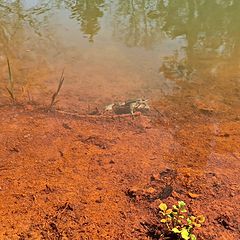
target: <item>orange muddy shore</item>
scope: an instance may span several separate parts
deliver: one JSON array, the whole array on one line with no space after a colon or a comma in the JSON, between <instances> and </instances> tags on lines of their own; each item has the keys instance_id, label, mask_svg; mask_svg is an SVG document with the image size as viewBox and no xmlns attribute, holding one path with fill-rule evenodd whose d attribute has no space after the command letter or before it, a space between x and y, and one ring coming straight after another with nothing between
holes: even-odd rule
<instances>
[{"instance_id":1,"label":"orange muddy shore","mask_svg":"<svg viewBox=\"0 0 240 240\"><path fill-rule=\"evenodd\" d=\"M175 121L168 116L162 116L156 120L156 112L152 112L147 116L141 116L121 118L80 118L54 113L47 113L37 110L31 110L21 107L1 107L0 126L0 174L1 178L0 187L0 213L1 218L0 239L154 239L146 228L146 224L154 225L158 223L157 209L160 202L158 198L167 186L171 185L172 190L168 196L162 196L164 202L171 204L184 199L193 214L202 214L206 216L206 223L197 233L199 239L208 239L225 240L238 239L240 235L239 179L240 155L239 151L240 139L240 128L239 119L218 122L219 132L211 121L199 121L178 121L178 126L171 124Z\"/></svg>"}]
</instances>

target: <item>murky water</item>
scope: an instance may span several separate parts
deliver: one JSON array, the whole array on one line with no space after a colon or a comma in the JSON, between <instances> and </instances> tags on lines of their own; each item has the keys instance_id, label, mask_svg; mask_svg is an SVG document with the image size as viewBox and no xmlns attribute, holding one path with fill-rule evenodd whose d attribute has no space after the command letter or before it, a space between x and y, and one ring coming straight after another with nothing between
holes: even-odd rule
<instances>
[{"instance_id":1,"label":"murky water","mask_svg":"<svg viewBox=\"0 0 240 240\"><path fill-rule=\"evenodd\" d=\"M19 98L33 98L39 101L47 101L53 88L56 84L63 68L65 69L65 83L62 93L65 97L61 101L62 106L73 108L77 108L91 104L102 105L117 100L135 97L147 97L154 101L168 100L177 104L184 100L188 99L189 104L195 104L199 109L222 111L239 109L240 103L240 95L239 91L240 83L240 2L233 0L203 0L199 1L191 0L114 0L82 0L66 1L62 0L42 1L35 0L15 1L0 1L0 40L1 88L0 92L2 101L8 97L5 89L8 77L7 73L6 56L9 57L16 83L15 90Z\"/></svg>"}]
</instances>

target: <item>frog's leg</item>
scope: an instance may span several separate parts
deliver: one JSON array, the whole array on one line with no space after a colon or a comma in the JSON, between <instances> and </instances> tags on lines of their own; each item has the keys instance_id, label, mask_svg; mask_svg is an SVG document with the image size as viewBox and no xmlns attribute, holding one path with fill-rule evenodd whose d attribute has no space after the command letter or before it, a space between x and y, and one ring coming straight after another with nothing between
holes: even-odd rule
<instances>
[{"instance_id":1,"label":"frog's leg","mask_svg":"<svg viewBox=\"0 0 240 240\"><path fill-rule=\"evenodd\" d=\"M132 116L133 116L134 113L135 103L131 103L129 106L129 109Z\"/></svg>"}]
</instances>

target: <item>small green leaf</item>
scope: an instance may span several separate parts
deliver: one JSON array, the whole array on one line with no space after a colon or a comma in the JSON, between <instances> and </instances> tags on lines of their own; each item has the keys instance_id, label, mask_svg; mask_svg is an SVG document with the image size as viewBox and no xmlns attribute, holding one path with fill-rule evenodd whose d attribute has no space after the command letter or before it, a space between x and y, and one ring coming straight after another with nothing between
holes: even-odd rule
<instances>
[{"instance_id":1,"label":"small green leaf","mask_svg":"<svg viewBox=\"0 0 240 240\"><path fill-rule=\"evenodd\" d=\"M178 207L175 205L171 206L174 208L172 209L178 210Z\"/></svg>"},{"instance_id":2,"label":"small green leaf","mask_svg":"<svg viewBox=\"0 0 240 240\"><path fill-rule=\"evenodd\" d=\"M188 233L187 229L183 228L181 231L181 236L184 240L188 240L189 238L189 231Z\"/></svg>"},{"instance_id":3,"label":"small green leaf","mask_svg":"<svg viewBox=\"0 0 240 240\"><path fill-rule=\"evenodd\" d=\"M173 228L172 231L174 233L181 233L181 231L176 228Z\"/></svg>"},{"instance_id":4,"label":"small green leaf","mask_svg":"<svg viewBox=\"0 0 240 240\"><path fill-rule=\"evenodd\" d=\"M191 240L197 240L196 236L193 234L191 234L190 237Z\"/></svg>"},{"instance_id":5,"label":"small green leaf","mask_svg":"<svg viewBox=\"0 0 240 240\"><path fill-rule=\"evenodd\" d=\"M188 227L188 232L192 232L191 231L193 228L192 224L191 226L190 224Z\"/></svg>"},{"instance_id":6,"label":"small green leaf","mask_svg":"<svg viewBox=\"0 0 240 240\"><path fill-rule=\"evenodd\" d=\"M192 224L192 221L188 218L187 217L187 222L188 224Z\"/></svg>"},{"instance_id":7,"label":"small green leaf","mask_svg":"<svg viewBox=\"0 0 240 240\"><path fill-rule=\"evenodd\" d=\"M174 215L178 215L178 212L173 211L172 214Z\"/></svg>"},{"instance_id":8,"label":"small green leaf","mask_svg":"<svg viewBox=\"0 0 240 240\"><path fill-rule=\"evenodd\" d=\"M161 203L159 206L160 210L164 211L164 213L167 209L167 205L165 203Z\"/></svg>"},{"instance_id":9,"label":"small green leaf","mask_svg":"<svg viewBox=\"0 0 240 240\"><path fill-rule=\"evenodd\" d=\"M184 201L178 201L178 207L180 208L184 208L186 205Z\"/></svg>"}]
</instances>

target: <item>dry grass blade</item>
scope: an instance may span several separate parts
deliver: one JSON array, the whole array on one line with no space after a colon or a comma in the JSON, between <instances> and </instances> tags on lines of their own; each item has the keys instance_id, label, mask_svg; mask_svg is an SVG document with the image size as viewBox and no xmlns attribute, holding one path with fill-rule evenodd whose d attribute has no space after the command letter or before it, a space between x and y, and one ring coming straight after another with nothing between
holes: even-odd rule
<instances>
[{"instance_id":1,"label":"dry grass blade","mask_svg":"<svg viewBox=\"0 0 240 240\"><path fill-rule=\"evenodd\" d=\"M59 82L58 87L56 91L52 96L51 105L50 103L49 110L51 110L54 105L58 102L56 99L59 94L60 91L62 87L64 80L64 71L63 69Z\"/></svg>"},{"instance_id":2,"label":"dry grass blade","mask_svg":"<svg viewBox=\"0 0 240 240\"><path fill-rule=\"evenodd\" d=\"M14 80L12 74L12 72L10 62L8 57L7 57L8 73L9 77L8 79L9 83L9 87L7 87L7 90L13 102L17 101L16 100L14 92Z\"/></svg>"}]
</instances>

